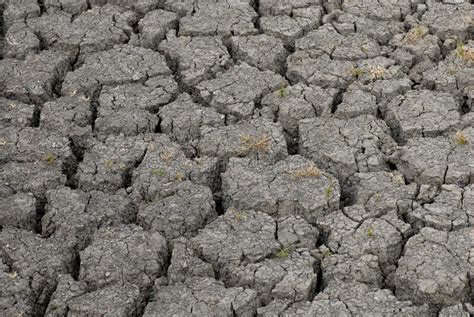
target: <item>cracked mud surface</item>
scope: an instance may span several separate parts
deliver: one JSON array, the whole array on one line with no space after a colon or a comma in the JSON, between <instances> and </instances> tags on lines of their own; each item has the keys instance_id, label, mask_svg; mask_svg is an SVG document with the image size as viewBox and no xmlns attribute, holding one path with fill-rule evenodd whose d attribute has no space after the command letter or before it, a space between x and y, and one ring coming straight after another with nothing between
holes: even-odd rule
<instances>
[{"instance_id":1,"label":"cracked mud surface","mask_svg":"<svg viewBox=\"0 0 474 317\"><path fill-rule=\"evenodd\" d=\"M470 316L474 315L474 7L470 0L0 0L0 316Z\"/></svg>"}]
</instances>

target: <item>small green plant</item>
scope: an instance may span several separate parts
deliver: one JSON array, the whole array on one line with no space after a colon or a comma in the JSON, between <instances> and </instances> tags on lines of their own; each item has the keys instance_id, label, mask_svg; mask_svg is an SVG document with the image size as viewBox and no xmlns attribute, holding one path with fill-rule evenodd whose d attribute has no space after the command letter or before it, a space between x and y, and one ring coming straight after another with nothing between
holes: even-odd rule
<instances>
[{"instance_id":1,"label":"small green plant","mask_svg":"<svg viewBox=\"0 0 474 317\"><path fill-rule=\"evenodd\" d=\"M239 221L241 221L246 219L246 216L243 212L239 211L235 211L235 219Z\"/></svg>"},{"instance_id":2,"label":"small green plant","mask_svg":"<svg viewBox=\"0 0 474 317\"><path fill-rule=\"evenodd\" d=\"M290 248L288 247L283 247L281 248L277 251L276 256L279 258L288 258L288 257L290 253Z\"/></svg>"},{"instance_id":3,"label":"small green plant","mask_svg":"<svg viewBox=\"0 0 474 317\"><path fill-rule=\"evenodd\" d=\"M461 58L465 55L465 51L466 51L464 44L465 43L460 42L457 44L456 51L456 55Z\"/></svg>"},{"instance_id":4,"label":"small green plant","mask_svg":"<svg viewBox=\"0 0 474 317\"><path fill-rule=\"evenodd\" d=\"M468 137L467 137L466 133L462 131L458 131L455 135L455 140L458 145L465 145L469 143Z\"/></svg>"},{"instance_id":5,"label":"small green plant","mask_svg":"<svg viewBox=\"0 0 474 317\"><path fill-rule=\"evenodd\" d=\"M375 198L375 202L376 206L380 206L382 202L382 193L378 192L377 193L376 192L374 196Z\"/></svg>"},{"instance_id":6,"label":"small green plant","mask_svg":"<svg viewBox=\"0 0 474 317\"><path fill-rule=\"evenodd\" d=\"M352 66L349 71L350 75L355 78L358 78L364 74L366 72L361 68L356 66Z\"/></svg>"},{"instance_id":7,"label":"small green plant","mask_svg":"<svg viewBox=\"0 0 474 317\"><path fill-rule=\"evenodd\" d=\"M286 97L286 92L285 88L284 83L281 83L280 87L278 91L278 96L282 98Z\"/></svg>"},{"instance_id":8,"label":"small green plant","mask_svg":"<svg viewBox=\"0 0 474 317\"><path fill-rule=\"evenodd\" d=\"M459 43L458 44L456 50L456 55L461 59L467 61L474 61L474 50L464 47L466 46L461 42Z\"/></svg>"},{"instance_id":9,"label":"small green plant","mask_svg":"<svg viewBox=\"0 0 474 317\"><path fill-rule=\"evenodd\" d=\"M327 249L323 251L322 254L324 257L328 257L332 255L332 251L331 253L330 249Z\"/></svg>"},{"instance_id":10,"label":"small green plant","mask_svg":"<svg viewBox=\"0 0 474 317\"><path fill-rule=\"evenodd\" d=\"M371 238L375 236L375 231L373 227L369 227L367 230L367 236Z\"/></svg>"},{"instance_id":11,"label":"small green plant","mask_svg":"<svg viewBox=\"0 0 474 317\"><path fill-rule=\"evenodd\" d=\"M332 182L325 188L325 196L328 206L334 194L334 186Z\"/></svg>"},{"instance_id":12,"label":"small green plant","mask_svg":"<svg viewBox=\"0 0 474 317\"><path fill-rule=\"evenodd\" d=\"M56 162L56 158L53 154L49 153L48 153L45 158L45 162L46 161L48 165L52 165Z\"/></svg>"},{"instance_id":13,"label":"small green plant","mask_svg":"<svg viewBox=\"0 0 474 317\"><path fill-rule=\"evenodd\" d=\"M153 168L151 170L151 174L156 176L157 175L161 177L164 177L166 174L164 170L163 169Z\"/></svg>"}]
</instances>

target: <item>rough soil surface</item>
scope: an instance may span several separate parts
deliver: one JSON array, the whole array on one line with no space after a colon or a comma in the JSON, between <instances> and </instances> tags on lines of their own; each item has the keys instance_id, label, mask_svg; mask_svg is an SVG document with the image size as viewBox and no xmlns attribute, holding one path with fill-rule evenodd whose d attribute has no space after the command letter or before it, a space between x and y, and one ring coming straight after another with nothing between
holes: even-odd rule
<instances>
[{"instance_id":1,"label":"rough soil surface","mask_svg":"<svg viewBox=\"0 0 474 317\"><path fill-rule=\"evenodd\" d=\"M468 0L0 0L0 317L37 316L134 316L419 316L474 317L474 3Z\"/></svg>"}]
</instances>

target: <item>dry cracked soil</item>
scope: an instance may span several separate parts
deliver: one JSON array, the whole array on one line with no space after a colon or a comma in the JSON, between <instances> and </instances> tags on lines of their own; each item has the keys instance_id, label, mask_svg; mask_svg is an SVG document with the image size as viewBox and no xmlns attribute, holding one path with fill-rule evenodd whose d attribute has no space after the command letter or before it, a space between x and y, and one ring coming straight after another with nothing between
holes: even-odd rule
<instances>
[{"instance_id":1,"label":"dry cracked soil","mask_svg":"<svg viewBox=\"0 0 474 317\"><path fill-rule=\"evenodd\" d=\"M439 316L470 317L474 312L474 4L470 0L0 0L0 317L35 316Z\"/></svg>"}]
</instances>

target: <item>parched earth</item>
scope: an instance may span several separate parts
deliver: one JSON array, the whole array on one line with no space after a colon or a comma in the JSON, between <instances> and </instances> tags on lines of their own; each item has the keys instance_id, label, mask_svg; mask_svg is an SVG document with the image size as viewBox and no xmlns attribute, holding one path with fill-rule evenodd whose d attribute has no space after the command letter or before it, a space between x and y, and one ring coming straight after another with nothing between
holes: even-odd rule
<instances>
[{"instance_id":1,"label":"parched earth","mask_svg":"<svg viewBox=\"0 0 474 317\"><path fill-rule=\"evenodd\" d=\"M20 0L0 0L0 317L39 316L474 316L474 4L470 0Z\"/></svg>"}]
</instances>

